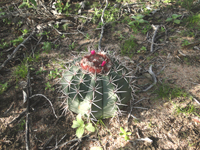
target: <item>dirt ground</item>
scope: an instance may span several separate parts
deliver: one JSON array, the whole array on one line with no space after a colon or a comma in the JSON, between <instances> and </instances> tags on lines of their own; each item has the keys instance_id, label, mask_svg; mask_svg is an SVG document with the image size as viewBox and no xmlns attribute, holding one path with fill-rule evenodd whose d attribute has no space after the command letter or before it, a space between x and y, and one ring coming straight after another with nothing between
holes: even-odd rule
<instances>
[{"instance_id":1,"label":"dirt ground","mask_svg":"<svg viewBox=\"0 0 200 150\"><path fill-rule=\"evenodd\" d=\"M26 61L30 66L30 87L31 91L30 95L41 94L30 99L30 146L32 150L47 149L53 149L60 145L59 149L73 149L88 150L94 147L100 147L105 150L137 150L141 149L154 150L196 150L200 149L200 62L200 43L199 45L200 31L198 28L189 28L187 23L178 25L164 21L173 14L180 14L184 17L180 20L200 11L195 7L189 11L179 6L167 6L164 2L157 12L150 16L145 16L144 19L155 25L159 25L159 29L155 37L153 48L153 52L150 52L154 32L153 28L149 29L147 33L134 32L130 26L121 21L124 16L117 21L106 25L101 44L102 49L110 53L116 53L116 55L120 55L121 61L127 61L129 65L135 72L135 96L131 103L137 103L122 109L127 112L122 116L102 120L96 123L96 131L92 133L85 131L84 136L81 141L76 140L76 130L71 128L73 121L76 117L75 113L67 111L65 115L63 114L61 93L59 93L59 74L50 79L50 72L56 69L61 70L66 63L89 49L97 49L100 32L98 25L91 22L85 23L81 23L72 16L63 18L69 21L69 26L65 31L61 28L54 28L50 26L46 26L47 22L52 21L54 25L61 20L54 18L50 18L39 13L35 16L30 16L26 17L18 15L6 17L9 19L7 20L0 19L0 30L1 44L6 41L10 41L22 35L21 29L27 28L30 32L26 37L32 32L35 26L41 25L42 29L37 29L36 33L25 43L20 48L10 61L6 63L5 67L0 69L0 88L2 89L4 83L8 82L8 86L0 96L0 149L5 150L19 150L26 149L26 127L26 116L27 102L23 102L24 96L23 91L27 93L27 76L23 77L16 77L15 69ZM11 44L8 47L0 48L0 66L4 63L21 42L16 45ZM123 55L121 53L123 46L132 35L135 37L133 42L137 43L137 48ZM150 90L143 92L140 90L146 88L153 83L152 78L148 71L151 64L157 80L157 83ZM131 133L129 141L125 141L123 136L119 135L120 131L120 127ZM18 4L0 4L2 11L6 10L6 6L13 5L13 11ZM52 46L50 50L44 48L45 42L50 42ZM147 48L145 51L137 52L143 45ZM22 25L18 26L15 20L22 20ZM182 45L185 40L189 41L189 45ZM145 4L150 6L152 3L145 1ZM34 22L27 25L28 19ZM40 33L48 33L41 36L36 36ZM58 31L72 34L60 34ZM86 32L91 36L86 38ZM35 59L28 60L30 56ZM130 17L130 12L125 15ZM136 118L130 117L130 113ZM166 28L164 32L161 27ZM190 33L195 33L191 37ZM110 4L114 5L115 1ZM39 56L38 60L35 56ZM52 107L49 102L51 100ZM44 18L37 18L40 16Z\"/></svg>"}]
</instances>

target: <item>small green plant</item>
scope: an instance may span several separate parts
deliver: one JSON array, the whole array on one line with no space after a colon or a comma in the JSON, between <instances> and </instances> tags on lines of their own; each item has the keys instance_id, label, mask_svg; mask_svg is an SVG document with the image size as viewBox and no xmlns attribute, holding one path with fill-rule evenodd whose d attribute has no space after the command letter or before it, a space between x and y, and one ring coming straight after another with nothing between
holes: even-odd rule
<instances>
[{"instance_id":1,"label":"small green plant","mask_svg":"<svg viewBox=\"0 0 200 150\"><path fill-rule=\"evenodd\" d=\"M44 42L43 45L42 49L46 51L48 51L52 49L51 43L49 42Z\"/></svg>"},{"instance_id":2,"label":"small green plant","mask_svg":"<svg viewBox=\"0 0 200 150\"><path fill-rule=\"evenodd\" d=\"M2 48L3 49L8 47L10 45L6 42L2 42L4 43L0 44L0 48Z\"/></svg>"},{"instance_id":3,"label":"small green plant","mask_svg":"<svg viewBox=\"0 0 200 150\"><path fill-rule=\"evenodd\" d=\"M125 40L121 47L121 54L124 55L129 55L131 58L135 52L136 54L136 50L138 46L138 45L136 41L134 36L132 36L127 40Z\"/></svg>"},{"instance_id":4,"label":"small green plant","mask_svg":"<svg viewBox=\"0 0 200 150\"><path fill-rule=\"evenodd\" d=\"M90 38L90 35L88 33L85 35L87 40L91 39Z\"/></svg>"},{"instance_id":5,"label":"small green plant","mask_svg":"<svg viewBox=\"0 0 200 150\"><path fill-rule=\"evenodd\" d=\"M136 52L139 53L146 52L147 50L145 46L143 46Z\"/></svg>"},{"instance_id":6,"label":"small green plant","mask_svg":"<svg viewBox=\"0 0 200 150\"><path fill-rule=\"evenodd\" d=\"M39 71L36 72L36 75L44 73L48 72L45 70L42 69L44 68L40 67Z\"/></svg>"},{"instance_id":7,"label":"small green plant","mask_svg":"<svg viewBox=\"0 0 200 150\"><path fill-rule=\"evenodd\" d=\"M58 29L59 27L59 23L57 23L53 26Z\"/></svg>"},{"instance_id":8,"label":"small green plant","mask_svg":"<svg viewBox=\"0 0 200 150\"><path fill-rule=\"evenodd\" d=\"M139 26L139 24L147 23L149 21L147 21L143 19L144 17L144 15L140 14L136 15L138 16L132 16L131 18L135 19L134 20L134 21L129 22L129 25L132 25L130 26L134 25Z\"/></svg>"},{"instance_id":9,"label":"small green plant","mask_svg":"<svg viewBox=\"0 0 200 150\"><path fill-rule=\"evenodd\" d=\"M54 69L56 70L50 71L49 75L48 75L50 79L55 79L57 77L61 78L59 77L61 77L60 74L62 71L57 69L58 68Z\"/></svg>"},{"instance_id":10,"label":"small green plant","mask_svg":"<svg viewBox=\"0 0 200 150\"><path fill-rule=\"evenodd\" d=\"M61 0L58 0L56 4L55 3L56 9L57 9L59 13L61 13L65 11L66 11L67 14L69 9L69 8L71 4L68 3L68 1L65 5L65 7Z\"/></svg>"},{"instance_id":11,"label":"small green plant","mask_svg":"<svg viewBox=\"0 0 200 150\"><path fill-rule=\"evenodd\" d=\"M21 30L21 31L23 35L23 36L27 34L29 31L30 30L25 29L23 30Z\"/></svg>"},{"instance_id":12,"label":"small green plant","mask_svg":"<svg viewBox=\"0 0 200 150\"><path fill-rule=\"evenodd\" d=\"M4 93L3 92L7 90L8 86L8 83L7 82L3 84L0 83L0 95Z\"/></svg>"},{"instance_id":13,"label":"small green plant","mask_svg":"<svg viewBox=\"0 0 200 150\"><path fill-rule=\"evenodd\" d=\"M185 40L184 39L181 45L184 46L186 46L190 44L189 41Z\"/></svg>"},{"instance_id":14,"label":"small green plant","mask_svg":"<svg viewBox=\"0 0 200 150\"><path fill-rule=\"evenodd\" d=\"M72 50L75 48L75 42L73 42L70 46L69 44L69 49Z\"/></svg>"},{"instance_id":15,"label":"small green plant","mask_svg":"<svg viewBox=\"0 0 200 150\"><path fill-rule=\"evenodd\" d=\"M64 31L66 31L68 28L68 24L66 23L62 25Z\"/></svg>"},{"instance_id":16,"label":"small green plant","mask_svg":"<svg viewBox=\"0 0 200 150\"><path fill-rule=\"evenodd\" d=\"M18 127L19 129L17 130L21 131L25 129L25 124L26 122L24 118L23 121L22 119L19 125L18 123Z\"/></svg>"},{"instance_id":17,"label":"small green plant","mask_svg":"<svg viewBox=\"0 0 200 150\"><path fill-rule=\"evenodd\" d=\"M163 99L167 98L167 99L180 97L183 96L184 98L188 96L188 94L181 89L177 87L172 87L168 84L164 83L160 85L159 84L158 89L157 89L153 92L157 94L157 98L161 98Z\"/></svg>"},{"instance_id":18,"label":"small green plant","mask_svg":"<svg viewBox=\"0 0 200 150\"><path fill-rule=\"evenodd\" d=\"M18 65L16 69L13 71L15 72L13 72L16 78L17 81L20 77L21 78L25 79L27 75L28 71L28 67L26 63L23 62L22 64Z\"/></svg>"},{"instance_id":19,"label":"small green plant","mask_svg":"<svg viewBox=\"0 0 200 150\"><path fill-rule=\"evenodd\" d=\"M187 114L194 114L196 111L196 109L194 105L190 104L191 105L187 105L186 107L177 106L176 109L176 111L179 115L180 113Z\"/></svg>"},{"instance_id":20,"label":"small green plant","mask_svg":"<svg viewBox=\"0 0 200 150\"><path fill-rule=\"evenodd\" d=\"M178 18L182 15L173 14L172 16L167 18L166 21L168 22L172 22L178 24L180 24L181 20L177 19Z\"/></svg>"},{"instance_id":21,"label":"small green plant","mask_svg":"<svg viewBox=\"0 0 200 150\"><path fill-rule=\"evenodd\" d=\"M83 122L81 114L78 114L76 118L77 119L73 121L72 129L73 128L77 128L76 132L76 136L79 138L81 138L84 133L84 131L85 129L91 132L94 132L95 130L95 129L92 124L93 123L84 124L84 120Z\"/></svg>"},{"instance_id":22,"label":"small green plant","mask_svg":"<svg viewBox=\"0 0 200 150\"><path fill-rule=\"evenodd\" d=\"M22 4L18 6L18 8L24 8L24 7L33 8L34 5L36 7L37 5L36 1L35 0L30 0L30 2L29 2L29 0L23 0ZM30 3L30 2L32 2ZM33 4L33 5L32 5Z\"/></svg>"},{"instance_id":23,"label":"small green plant","mask_svg":"<svg viewBox=\"0 0 200 150\"><path fill-rule=\"evenodd\" d=\"M144 34L145 34L152 28L151 25L148 24L143 27L141 32Z\"/></svg>"},{"instance_id":24,"label":"small green plant","mask_svg":"<svg viewBox=\"0 0 200 150\"><path fill-rule=\"evenodd\" d=\"M11 41L12 44L13 42L13 46L17 46L18 44L22 43L24 38L22 37L24 36L19 36L19 37Z\"/></svg>"},{"instance_id":25,"label":"small green plant","mask_svg":"<svg viewBox=\"0 0 200 150\"><path fill-rule=\"evenodd\" d=\"M120 129L121 133L119 133L120 136L124 136L125 141L129 140L129 137L127 137L133 133L129 132L126 132L121 126Z\"/></svg>"},{"instance_id":26,"label":"small green plant","mask_svg":"<svg viewBox=\"0 0 200 150\"><path fill-rule=\"evenodd\" d=\"M50 83L48 82L44 84L46 85L45 90L49 90L47 89L54 91L56 89L52 88L52 87Z\"/></svg>"}]
</instances>

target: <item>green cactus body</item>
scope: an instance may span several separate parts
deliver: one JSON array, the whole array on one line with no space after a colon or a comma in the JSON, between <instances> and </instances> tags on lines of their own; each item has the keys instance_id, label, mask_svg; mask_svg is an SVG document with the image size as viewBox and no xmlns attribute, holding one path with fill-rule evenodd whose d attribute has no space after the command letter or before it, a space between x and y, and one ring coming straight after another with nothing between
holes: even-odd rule
<instances>
[{"instance_id":1,"label":"green cactus body","mask_svg":"<svg viewBox=\"0 0 200 150\"><path fill-rule=\"evenodd\" d=\"M126 67L122 65L114 58L110 58L104 53L99 53L104 56L99 60L100 55L94 54L95 59L90 59L91 56L93 58L92 54L85 56L82 58L80 57L74 60L69 67L69 69L64 71L60 82L62 86L62 92L66 98L66 102L70 110L76 113L89 116L96 120L102 118L106 118L111 117L115 115L120 112L120 108L126 104L132 97L132 89L130 84L131 80L129 76L130 72ZM89 63L83 61L87 57L86 61L90 61ZM81 66L86 63L85 68ZM101 63L106 65L100 65ZM91 66L93 68L88 68ZM104 63L101 62L104 61Z\"/></svg>"}]
</instances>

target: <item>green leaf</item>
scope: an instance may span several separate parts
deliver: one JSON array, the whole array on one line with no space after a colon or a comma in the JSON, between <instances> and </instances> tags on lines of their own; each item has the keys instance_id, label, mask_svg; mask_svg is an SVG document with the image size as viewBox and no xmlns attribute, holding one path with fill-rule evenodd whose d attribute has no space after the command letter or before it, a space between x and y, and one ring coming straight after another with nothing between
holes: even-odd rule
<instances>
[{"instance_id":1,"label":"green leaf","mask_svg":"<svg viewBox=\"0 0 200 150\"><path fill-rule=\"evenodd\" d=\"M85 128L89 131L92 132L96 131L95 130L95 129L92 125L92 123L88 123Z\"/></svg>"},{"instance_id":2,"label":"green leaf","mask_svg":"<svg viewBox=\"0 0 200 150\"><path fill-rule=\"evenodd\" d=\"M179 24L180 24L180 20L174 20L174 23Z\"/></svg>"},{"instance_id":3,"label":"green leaf","mask_svg":"<svg viewBox=\"0 0 200 150\"><path fill-rule=\"evenodd\" d=\"M131 135L132 133L131 132L127 132L127 135Z\"/></svg>"},{"instance_id":4,"label":"green leaf","mask_svg":"<svg viewBox=\"0 0 200 150\"><path fill-rule=\"evenodd\" d=\"M142 14L138 14L136 17L136 19L142 19L144 16Z\"/></svg>"},{"instance_id":5,"label":"green leaf","mask_svg":"<svg viewBox=\"0 0 200 150\"><path fill-rule=\"evenodd\" d=\"M24 7L29 5L28 4L27 2L23 2L22 4L17 7L20 9Z\"/></svg>"},{"instance_id":6,"label":"green leaf","mask_svg":"<svg viewBox=\"0 0 200 150\"><path fill-rule=\"evenodd\" d=\"M167 18L166 21L168 22L172 21L172 18Z\"/></svg>"},{"instance_id":7,"label":"green leaf","mask_svg":"<svg viewBox=\"0 0 200 150\"><path fill-rule=\"evenodd\" d=\"M81 114L78 114L76 118L77 118L77 122L81 125L85 124L84 123L84 121L82 119Z\"/></svg>"},{"instance_id":8,"label":"green leaf","mask_svg":"<svg viewBox=\"0 0 200 150\"><path fill-rule=\"evenodd\" d=\"M121 127L120 128L121 132L123 132L125 134L126 133L124 129Z\"/></svg>"},{"instance_id":9,"label":"green leaf","mask_svg":"<svg viewBox=\"0 0 200 150\"><path fill-rule=\"evenodd\" d=\"M76 128L80 126L79 122L75 120L73 122L72 128Z\"/></svg>"},{"instance_id":10,"label":"green leaf","mask_svg":"<svg viewBox=\"0 0 200 150\"><path fill-rule=\"evenodd\" d=\"M76 132L76 136L79 138L81 138L84 132L84 128L83 127L79 127Z\"/></svg>"},{"instance_id":11,"label":"green leaf","mask_svg":"<svg viewBox=\"0 0 200 150\"><path fill-rule=\"evenodd\" d=\"M34 4L35 8L37 5L35 0L29 0L33 3L31 4Z\"/></svg>"},{"instance_id":12,"label":"green leaf","mask_svg":"<svg viewBox=\"0 0 200 150\"><path fill-rule=\"evenodd\" d=\"M138 22L140 23L144 23L145 22L144 19L139 19Z\"/></svg>"},{"instance_id":13,"label":"green leaf","mask_svg":"<svg viewBox=\"0 0 200 150\"><path fill-rule=\"evenodd\" d=\"M176 19L182 15L173 14L172 17L174 19Z\"/></svg>"},{"instance_id":14,"label":"green leaf","mask_svg":"<svg viewBox=\"0 0 200 150\"><path fill-rule=\"evenodd\" d=\"M125 138L125 141L129 140L129 137L127 136L125 136L124 140Z\"/></svg>"},{"instance_id":15,"label":"green leaf","mask_svg":"<svg viewBox=\"0 0 200 150\"><path fill-rule=\"evenodd\" d=\"M121 134L121 136L125 134L123 133L119 133L120 136Z\"/></svg>"}]
</instances>

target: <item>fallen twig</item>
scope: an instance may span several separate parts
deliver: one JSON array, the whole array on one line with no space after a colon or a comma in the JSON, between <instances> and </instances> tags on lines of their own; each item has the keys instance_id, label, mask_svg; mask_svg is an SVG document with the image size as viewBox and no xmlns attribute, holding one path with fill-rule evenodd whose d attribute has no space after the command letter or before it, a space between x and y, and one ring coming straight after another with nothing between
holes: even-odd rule
<instances>
[{"instance_id":1,"label":"fallen twig","mask_svg":"<svg viewBox=\"0 0 200 150\"><path fill-rule=\"evenodd\" d=\"M104 26L107 24L103 22L105 21L103 20L105 9L107 8L108 4L108 0L106 0L106 5L103 10L102 12L101 21L103 25L102 25L101 29L101 33L98 46L98 51L101 51L101 43L103 35L104 30Z\"/></svg>"},{"instance_id":2,"label":"fallen twig","mask_svg":"<svg viewBox=\"0 0 200 150\"><path fill-rule=\"evenodd\" d=\"M14 103L13 101L10 106L4 113L5 116L8 112L10 112L13 107Z\"/></svg>"},{"instance_id":3,"label":"fallen twig","mask_svg":"<svg viewBox=\"0 0 200 150\"><path fill-rule=\"evenodd\" d=\"M36 95L32 95L30 98L30 99L37 96L41 96L45 98L50 104L51 106L55 117L58 118L56 114L55 115L55 111L51 102L45 95L41 94L34 94Z\"/></svg>"},{"instance_id":4,"label":"fallen twig","mask_svg":"<svg viewBox=\"0 0 200 150\"><path fill-rule=\"evenodd\" d=\"M20 44L18 45L8 59L4 61L2 65L0 67L0 71L4 66L5 68L6 63L11 60L16 53L22 45L23 47L24 45L28 40L31 36L35 34L35 28L30 35Z\"/></svg>"},{"instance_id":5,"label":"fallen twig","mask_svg":"<svg viewBox=\"0 0 200 150\"><path fill-rule=\"evenodd\" d=\"M25 136L26 146L26 150L29 150L30 148L29 131L29 122L30 108L30 99L29 98L31 93L30 90L30 84L31 86L30 81L30 71L28 67L27 82L27 102L26 117L26 124L25 128L26 132Z\"/></svg>"},{"instance_id":6,"label":"fallen twig","mask_svg":"<svg viewBox=\"0 0 200 150\"><path fill-rule=\"evenodd\" d=\"M153 52L153 48L155 36L157 32L158 28L159 30L159 25L152 25L152 26L154 30L154 32L151 43L151 47L150 52Z\"/></svg>"},{"instance_id":7,"label":"fallen twig","mask_svg":"<svg viewBox=\"0 0 200 150\"><path fill-rule=\"evenodd\" d=\"M193 97L193 98L197 103L198 104L200 105L200 103L197 99Z\"/></svg>"},{"instance_id":8,"label":"fallen twig","mask_svg":"<svg viewBox=\"0 0 200 150\"><path fill-rule=\"evenodd\" d=\"M84 138L89 137L89 135L87 135L80 138L77 138L66 142L57 146L56 146L52 149L50 150L54 150L58 149L58 148L63 146L69 143L74 142L78 142L82 140Z\"/></svg>"},{"instance_id":9,"label":"fallen twig","mask_svg":"<svg viewBox=\"0 0 200 150\"><path fill-rule=\"evenodd\" d=\"M141 91L145 91L144 92L148 90L154 86L157 82L157 81L156 77L153 71L152 70L152 64L149 68L149 72L148 70L149 73L152 77L154 82L152 82L154 83L150 85L150 86L143 90Z\"/></svg>"},{"instance_id":10,"label":"fallen twig","mask_svg":"<svg viewBox=\"0 0 200 150\"><path fill-rule=\"evenodd\" d=\"M43 148L41 149L45 150L47 146L51 141L53 139L54 135L52 135L44 144Z\"/></svg>"}]
</instances>

